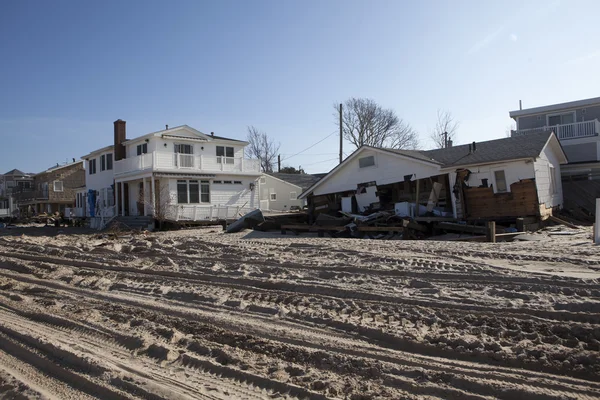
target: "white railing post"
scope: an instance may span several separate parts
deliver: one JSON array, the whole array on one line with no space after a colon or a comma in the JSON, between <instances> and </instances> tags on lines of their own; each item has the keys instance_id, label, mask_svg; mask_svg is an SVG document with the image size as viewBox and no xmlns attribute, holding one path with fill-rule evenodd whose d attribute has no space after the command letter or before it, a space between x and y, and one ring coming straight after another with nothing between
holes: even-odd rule
<instances>
[{"instance_id":1,"label":"white railing post","mask_svg":"<svg viewBox=\"0 0 600 400\"><path fill-rule=\"evenodd\" d=\"M241 162L240 167L241 172L244 172L244 159L245 158L241 157Z\"/></svg>"},{"instance_id":2,"label":"white railing post","mask_svg":"<svg viewBox=\"0 0 600 400\"><path fill-rule=\"evenodd\" d=\"M178 206L177 205L176 216L176 221L179 221L180 209L182 207Z\"/></svg>"},{"instance_id":3,"label":"white railing post","mask_svg":"<svg viewBox=\"0 0 600 400\"><path fill-rule=\"evenodd\" d=\"M194 206L193 221L196 221L197 219L197 214L198 206Z\"/></svg>"},{"instance_id":4,"label":"white railing post","mask_svg":"<svg viewBox=\"0 0 600 400\"><path fill-rule=\"evenodd\" d=\"M220 157L220 161L221 161L220 163L221 167L221 171L225 170L224 169L224 162L226 161L225 158L226 157Z\"/></svg>"},{"instance_id":5,"label":"white railing post","mask_svg":"<svg viewBox=\"0 0 600 400\"><path fill-rule=\"evenodd\" d=\"M213 208L215 207L210 207L209 218L209 220L212 220L213 216Z\"/></svg>"}]
</instances>

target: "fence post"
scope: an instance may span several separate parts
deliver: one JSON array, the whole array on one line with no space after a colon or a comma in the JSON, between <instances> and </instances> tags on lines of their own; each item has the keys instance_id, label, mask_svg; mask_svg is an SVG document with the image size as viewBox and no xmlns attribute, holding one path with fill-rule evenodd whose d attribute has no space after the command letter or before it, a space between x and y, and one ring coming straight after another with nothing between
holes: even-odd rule
<instances>
[{"instance_id":1,"label":"fence post","mask_svg":"<svg viewBox=\"0 0 600 400\"><path fill-rule=\"evenodd\" d=\"M193 220L196 221L197 219L197 214L198 206L194 206Z\"/></svg>"},{"instance_id":2,"label":"fence post","mask_svg":"<svg viewBox=\"0 0 600 400\"><path fill-rule=\"evenodd\" d=\"M176 221L179 221L180 209L181 207L178 206L177 208L176 215Z\"/></svg>"},{"instance_id":3,"label":"fence post","mask_svg":"<svg viewBox=\"0 0 600 400\"><path fill-rule=\"evenodd\" d=\"M213 208L215 207L210 207L209 218L210 221L212 221L213 217Z\"/></svg>"},{"instance_id":4,"label":"fence post","mask_svg":"<svg viewBox=\"0 0 600 400\"><path fill-rule=\"evenodd\" d=\"M495 225L495 221L489 221L487 224L487 234L486 234L488 242L495 243L496 241Z\"/></svg>"}]
</instances>

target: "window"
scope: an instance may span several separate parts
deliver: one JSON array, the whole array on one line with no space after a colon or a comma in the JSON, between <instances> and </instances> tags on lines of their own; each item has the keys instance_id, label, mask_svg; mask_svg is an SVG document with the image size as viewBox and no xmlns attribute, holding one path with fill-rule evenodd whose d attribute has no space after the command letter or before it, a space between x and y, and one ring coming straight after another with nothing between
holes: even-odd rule
<instances>
[{"instance_id":1,"label":"window","mask_svg":"<svg viewBox=\"0 0 600 400\"><path fill-rule=\"evenodd\" d=\"M266 179L265 177L261 177L260 180L260 184L262 185L266 184Z\"/></svg>"},{"instance_id":2,"label":"window","mask_svg":"<svg viewBox=\"0 0 600 400\"><path fill-rule=\"evenodd\" d=\"M550 181L550 189L552 194L556 194L558 190L556 183L556 179L555 168L551 166L549 167Z\"/></svg>"},{"instance_id":3,"label":"window","mask_svg":"<svg viewBox=\"0 0 600 400\"><path fill-rule=\"evenodd\" d=\"M225 184L232 184L232 181L228 180L222 182Z\"/></svg>"},{"instance_id":4,"label":"window","mask_svg":"<svg viewBox=\"0 0 600 400\"><path fill-rule=\"evenodd\" d=\"M107 154L106 155L106 169L108 170L112 170L113 168L113 154L111 153Z\"/></svg>"},{"instance_id":5,"label":"window","mask_svg":"<svg viewBox=\"0 0 600 400\"><path fill-rule=\"evenodd\" d=\"M139 156L143 154L147 154L147 143L145 143L143 144L137 145L137 155Z\"/></svg>"},{"instance_id":6,"label":"window","mask_svg":"<svg viewBox=\"0 0 600 400\"><path fill-rule=\"evenodd\" d=\"M187 180L177 180L177 200L178 204L189 204L210 203L210 194L209 181Z\"/></svg>"},{"instance_id":7,"label":"window","mask_svg":"<svg viewBox=\"0 0 600 400\"><path fill-rule=\"evenodd\" d=\"M232 147L220 146L216 146L216 150L217 160L218 163L222 163L222 158L220 157L226 157L224 163L231 164L235 163L234 162L234 148Z\"/></svg>"},{"instance_id":8,"label":"window","mask_svg":"<svg viewBox=\"0 0 600 400\"><path fill-rule=\"evenodd\" d=\"M242 181L234 181L233 183L237 185L241 185L242 183Z\"/></svg>"},{"instance_id":9,"label":"window","mask_svg":"<svg viewBox=\"0 0 600 400\"><path fill-rule=\"evenodd\" d=\"M214 182L213 180L213 184L220 184L223 182L219 180L215 180Z\"/></svg>"},{"instance_id":10,"label":"window","mask_svg":"<svg viewBox=\"0 0 600 400\"><path fill-rule=\"evenodd\" d=\"M290 192L290 200L297 200L297 192L293 191L294 192Z\"/></svg>"},{"instance_id":11,"label":"window","mask_svg":"<svg viewBox=\"0 0 600 400\"><path fill-rule=\"evenodd\" d=\"M187 144L175 144L174 147L174 151L175 153L188 154L193 154L193 145Z\"/></svg>"},{"instance_id":12,"label":"window","mask_svg":"<svg viewBox=\"0 0 600 400\"><path fill-rule=\"evenodd\" d=\"M93 160L89 160L88 164L89 166L89 175L96 174L96 159L91 159Z\"/></svg>"},{"instance_id":13,"label":"window","mask_svg":"<svg viewBox=\"0 0 600 400\"><path fill-rule=\"evenodd\" d=\"M575 119L574 112L569 112L567 113L551 115L548 115L548 125L551 126L569 124L575 123Z\"/></svg>"},{"instance_id":14,"label":"window","mask_svg":"<svg viewBox=\"0 0 600 400\"><path fill-rule=\"evenodd\" d=\"M101 171L105 171L106 169L106 157L105 155L101 155L100 160L101 167Z\"/></svg>"},{"instance_id":15,"label":"window","mask_svg":"<svg viewBox=\"0 0 600 400\"><path fill-rule=\"evenodd\" d=\"M61 181L54 181L53 184L53 188L54 192L63 192L63 182Z\"/></svg>"},{"instance_id":16,"label":"window","mask_svg":"<svg viewBox=\"0 0 600 400\"><path fill-rule=\"evenodd\" d=\"M373 156L368 156L359 159L359 168L364 168L368 167L376 165L375 164L375 157Z\"/></svg>"},{"instance_id":17,"label":"window","mask_svg":"<svg viewBox=\"0 0 600 400\"><path fill-rule=\"evenodd\" d=\"M506 182L505 173L502 169L498 171L494 171L494 175L496 186L496 192L507 192L507 186Z\"/></svg>"},{"instance_id":18,"label":"window","mask_svg":"<svg viewBox=\"0 0 600 400\"><path fill-rule=\"evenodd\" d=\"M270 200L272 201L276 201L277 199L276 193L271 193L270 196Z\"/></svg>"},{"instance_id":19,"label":"window","mask_svg":"<svg viewBox=\"0 0 600 400\"><path fill-rule=\"evenodd\" d=\"M210 203L210 192L209 181L201 181L201 202L204 203Z\"/></svg>"}]
</instances>

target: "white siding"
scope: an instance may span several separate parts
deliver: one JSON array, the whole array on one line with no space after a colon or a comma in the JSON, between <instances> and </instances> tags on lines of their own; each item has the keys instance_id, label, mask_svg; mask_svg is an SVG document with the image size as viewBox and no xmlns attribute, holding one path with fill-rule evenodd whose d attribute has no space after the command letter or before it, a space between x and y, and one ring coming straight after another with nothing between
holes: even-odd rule
<instances>
[{"instance_id":1,"label":"white siding","mask_svg":"<svg viewBox=\"0 0 600 400\"><path fill-rule=\"evenodd\" d=\"M104 155L113 153L112 150L96 155L89 160L94 159L96 160L96 173L91 175L89 173L89 161L87 160L84 161L85 167L85 176L86 188L93 190L98 190L109 187L113 184L114 180L114 176L113 172L115 163L113 154L113 169L109 170L101 171L101 156Z\"/></svg>"},{"instance_id":2,"label":"white siding","mask_svg":"<svg viewBox=\"0 0 600 400\"><path fill-rule=\"evenodd\" d=\"M237 176L225 176L219 175L215 178L208 179L199 177L194 179L210 181L210 203L201 203L201 205L226 206L238 206L246 208L258 208L259 200L258 194L259 192L257 179ZM169 179L169 191L173 200L173 204L176 204L177 194L177 178ZM212 183L216 180L222 181L241 181L243 184L218 184ZM250 190L250 182L255 184L254 190Z\"/></svg>"},{"instance_id":3,"label":"white siding","mask_svg":"<svg viewBox=\"0 0 600 400\"><path fill-rule=\"evenodd\" d=\"M560 166L559 159L556 153L551 145L547 145L541 153L539 158L534 162L536 185L540 204L545 204L546 208L549 208L562 205L563 201L563 197ZM554 174L556 189L556 193L552 193L550 173L550 167L554 167Z\"/></svg>"},{"instance_id":4,"label":"white siding","mask_svg":"<svg viewBox=\"0 0 600 400\"><path fill-rule=\"evenodd\" d=\"M275 178L269 175L264 175L260 177L265 179L265 184L260 184L260 199L263 204L269 204L265 207L270 210L279 211L288 211L293 205L301 208L306 204L306 200L298 200L297 196L301 194L303 190L298 186L292 184ZM270 200L270 193L276 193L276 200ZM291 193L293 192L297 193L295 199L291 199Z\"/></svg>"},{"instance_id":5,"label":"white siding","mask_svg":"<svg viewBox=\"0 0 600 400\"><path fill-rule=\"evenodd\" d=\"M313 195L320 195L345 191L356 190L357 184L374 181L379 185L383 185L403 181L405 175L414 175L413 179L419 179L440 174L438 166L432 165L415 159L398 156L382 152L367 149L362 151L339 170L328 176L324 182L313 191ZM371 156L375 156L375 165L364 168L359 168L359 158Z\"/></svg>"}]
</instances>

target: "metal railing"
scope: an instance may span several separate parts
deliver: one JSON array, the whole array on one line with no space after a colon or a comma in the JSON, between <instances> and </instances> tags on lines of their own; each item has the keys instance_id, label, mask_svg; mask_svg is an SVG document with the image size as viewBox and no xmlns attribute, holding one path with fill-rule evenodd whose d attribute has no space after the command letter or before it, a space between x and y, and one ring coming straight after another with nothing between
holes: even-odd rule
<instances>
[{"instance_id":1,"label":"metal railing","mask_svg":"<svg viewBox=\"0 0 600 400\"><path fill-rule=\"evenodd\" d=\"M529 129L515 130L511 131L511 136L520 136L545 131L553 131L560 140L572 139L577 138L595 136L600 135L600 122L597 119L593 120L561 125L538 127Z\"/></svg>"}]
</instances>

